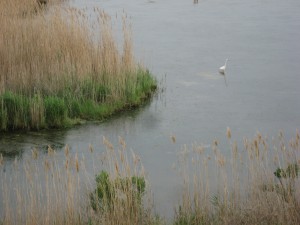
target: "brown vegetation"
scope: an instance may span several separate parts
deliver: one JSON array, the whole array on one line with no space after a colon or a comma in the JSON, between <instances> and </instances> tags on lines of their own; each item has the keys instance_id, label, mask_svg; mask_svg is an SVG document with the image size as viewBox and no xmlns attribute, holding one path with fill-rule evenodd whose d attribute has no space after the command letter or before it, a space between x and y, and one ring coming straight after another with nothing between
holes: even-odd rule
<instances>
[{"instance_id":1,"label":"brown vegetation","mask_svg":"<svg viewBox=\"0 0 300 225\"><path fill-rule=\"evenodd\" d=\"M300 223L300 198L299 163L300 137L298 131L294 140L287 143L281 132L278 138L270 140L258 133L252 140L246 139L243 140L244 148L239 147L236 141L232 141L232 135L230 129L227 129L227 136L231 149L231 154L221 148L218 141L214 141L210 149L200 145L192 146L191 148L185 147L180 155L179 168L184 180L184 190L181 202L177 209L176 224L226 224L230 225L251 224L263 224L267 225L280 224L286 224L295 225Z\"/></svg>"},{"instance_id":2,"label":"brown vegetation","mask_svg":"<svg viewBox=\"0 0 300 225\"><path fill-rule=\"evenodd\" d=\"M76 92L85 79L91 79L96 82L99 82L105 85L111 85L115 88L112 97L122 94L125 79L131 71L136 69L136 64L134 66L131 42L128 35L128 30L124 29L124 50L122 54L119 53L117 44L113 36L109 16L99 9L95 9L95 13L98 15L97 22L93 25L88 19L88 15L84 11L73 8L52 7L46 14L42 9L36 13L26 13L32 11L37 3L35 0L29 0L20 2L5 0L1 1L0 14L0 24L1 28L0 41L0 94L7 90L20 93L29 94L40 92L47 94L56 94L71 86L72 90ZM91 26L98 30L97 35L89 28Z\"/></svg>"},{"instance_id":3,"label":"brown vegetation","mask_svg":"<svg viewBox=\"0 0 300 225\"><path fill-rule=\"evenodd\" d=\"M0 222L4 225L17 224L144 224L164 224L163 220L155 218L153 214L153 206L148 182L146 179L146 191L142 201L135 197L136 187L133 181L127 178L136 177L145 178L145 172L138 155L127 150L125 141L120 137L118 146L112 145L108 139L103 138L104 153L99 153L90 145L89 152L80 154L71 152L67 145L64 150L66 154L64 158L49 146L47 155L33 148L31 157L27 156L20 161L16 159L12 165L0 156L0 192L3 215ZM237 225L244 224L248 225L261 224L268 225L279 224L296 225L300 222L299 208L300 195L299 188L299 145L300 137L299 132L290 142L286 142L282 134L277 138L270 140L259 133L251 140L245 138L243 142L244 148L240 150L237 143L232 141L231 132L228 128L227 135L231 150L226 156L221 151L219 141L214 141L210 149L196 143L190 148L184 146L183 151L179 154L178 169L183 178L183 190L180 202L176 209L175 219L169 223L180 225L224 224ZM92 207L91 196L97 185L105 191L101 193L102 202L100 208ZM109 184L101 182L95 183L95 176L101 171L107 171ZM91 161L87 162L84 157L88 154L92 154Z\"/></svg>"},{"instance_id":4,"label":"brown vegetation","mask_svg":"<svg viewBox=\"0 0 300 225\"><path fill-rule=\"evenodd\" d=\"M81 156L77 153L71 153L67 145L64 150L65 154L64 158L49 146L48 153L44 155L39 153L36 149L32 149L32 157L25 158L20 161L16 159L14 163L10 166L4 161L0 166L1 170L0 175L1 183L0 187L1 207L4 216L0 218L0 224L6 225L17 224L42 224L46 225L55 224L109 224L113 225L126 224L151 224L154 220L152 216L151 201L150 195L145 194L141 204L134 197L135 188L133 184L120 187L120 183L114 181L128 178L133 176L138 177L145 178L144 170L139 158L136 154L127 150L124 140L120 137L119 141L120 145L115 148L106 138L103 138L103 145L106 150L100 154L94 152L93 146L90 146L90 151ZM95 176L102 170L106 171L109 175L109 180L112 182L110 187L118 190L117 194L113 196L104 196L103 202L106 204L101 211L93 209L90 200L96 185L95 180ZM83 157L87 154L92 154L93 163L87 162ZM4 166L8 171L4 172ZM7 177L8 173L12 177Z\"/></svg>"},{"instance_id":5,"label":"brown vegetation","mask_svg":"<svg viewBox=\"0 0 300 225\"><path fill-rule=\"evenodd\" d=\"M95 119L100 120L122 109L142 104L145 99L150 97L151 93L156 89L156 81L147 70L135 62L133 52L130 29L125 17L122 17L123 29L123 45L116 41L113 32L111 17L102 10L96 8L91 12L57 4L53 1L47 2L47 7L43 7L35 0L18 1L2 0L0 4L0 103L0 131L22 129L26 130L53 127L65 127L72 123L72 119ZM90 12L96 19L91 21Z\"/></svg>"}]
</instances>

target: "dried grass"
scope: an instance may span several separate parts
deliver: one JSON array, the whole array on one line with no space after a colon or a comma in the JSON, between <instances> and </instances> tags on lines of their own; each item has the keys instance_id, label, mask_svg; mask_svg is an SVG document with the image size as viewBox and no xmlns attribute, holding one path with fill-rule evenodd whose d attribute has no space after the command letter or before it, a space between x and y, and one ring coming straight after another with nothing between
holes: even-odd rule
<instances>
[{"instance_id":1,"label":"dried grass","mask_svg":"<svg viewBox=\"0 0 300 225\"><path fill-rule=\"evenodd\" d=\"M104 150L101 154L91 151L84 154L72 153L67 145L64 150L65 155L62 159L62 154L57 152L49 146L46 154L40 152L36 149L32 149L32 155L21 160L16 159L14 163L10 163L2 160L0 176L1 183L0 188L0 196L2 197L1 210L3 214L0 221L2 225L21 224L90 224L110 224L114 225L119 224L151 224L153 220L150 195L145 194L142 205L138 205L135 199L132 198L134 190L132 185L128 186L112 199L112 203L113 207L100 212L92 209L90 199L90 195L95 189L95 176L101 170L107 171L111 180L122 178L126 178L134 176L145 177L144 169L138 156L134 153L126 150L126 142L120 137L120 145L115 148L106 138L103 138ZM85 154L92 154L93 161L93 165L85 160ZM147 187L148 192L151 190ZM93 149L91 145L89 149Z\"/></svg>"},{"instance_id":2,"label":"dried grass","mask_svg":"<svg viewBox=\"0 0 300 225\"><path fill-rule=\"evenodd\" d=\"M199 145L195 145L190 148L186 146L180 154L179 161L179 169L184 181L183 185L184 189L181 202L177 208L175 224L262 224L289 224L294 225L300 223L300 194L299 190L300 184L298 171L292 175L280 178L276 177L274 173L278 168L285 170L290 166L299 165L299 152L300 148L299 141L299 133L297 132L295 138L288 143L285 140L281 131L278 138L270 140L259 133L252 139L244 139L244 145L241 150L236 141L232 141L232 135L229 127L227 130L227 136L231 151L231 155L225 155L218 141L214 141L209 149Z\"/></svg>"},{"instance_id":3,"label":"dried grass","mask_svg":"<svg viewBox=\"0 0 300 225\"><path fill-rule=\"evenodd\" d=\"M113 34L111 22L111 18L102 10L95 8L94 12L97 16L96 24L92 24L86 11L68 7L58 6L53 6L46 12L40 12L29 14L32 16L19 16L19 11L27 10L27 7L35 8L36 1L28 0L28 4L24 3L21 4L15 1L3 0L0 15L1 34L0 32L0 93L7 91L28 94L40 93L47 94L57 94L64 91L65 87L71 87L73 91L79 90L84 80L90 79L97 83L114 87L113 95L119 96L123 93L125 85L125 75L131 74L135 70L137 65L134 62L130 34L125 19L123 19L124 41L124 46L123 53L120 53ZM99 32L97 35L88 27L93 27Z\"/></svg>"}]
</instances>

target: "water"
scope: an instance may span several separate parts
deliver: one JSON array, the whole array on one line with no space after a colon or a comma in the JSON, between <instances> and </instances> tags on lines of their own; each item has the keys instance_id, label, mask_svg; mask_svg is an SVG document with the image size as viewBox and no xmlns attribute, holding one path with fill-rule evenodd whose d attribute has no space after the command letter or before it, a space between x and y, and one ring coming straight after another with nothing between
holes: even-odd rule
<instances>
[{"instance_id":1,"label":"water","mask_svg":"<svg viewBox=\"0 0 300 225\"><path fill-rule=\"evenodd\" d=\"M205 0L195 4L190 0L158 0L154 1L140 0L75 0L70 3L75 7L91 9L96 5L112 15L126 12L132 25L133 37L136 58L141 60L163 84L165 91L146 106L133 112L130 112L102 123L89 123L63 131L45 131L37 133L0 135L0 150L8 161L15 156L24 157L34 146L44 152L48 144L58 148L68 144L73 152L87 152L89 144L93 145L96 151L104 151L101 136L105 136L116 144L120 135L125 139L128 147L140 155L149 177L154 195L155 205L162 215L171 216L174 205L178 202L181 189L180 179L171 167L176 160L176 154L184 144L201 143L208 146L215 138L226 144L226 127L231 127L233 139L240 140L244 137L251 137L258 131L271 137L277 135L280 129L284 131L287 139L291 137L300 126L300 87L300 62L300 2L296 0L254 0L250 1L230 0ZM229 58L225 79L218 72L218 68L224 64L226 58ZM177 137L175 145L170 138L171 134ZM225 155L228 149L224 148Z\"/></svg>"}]
</instances>

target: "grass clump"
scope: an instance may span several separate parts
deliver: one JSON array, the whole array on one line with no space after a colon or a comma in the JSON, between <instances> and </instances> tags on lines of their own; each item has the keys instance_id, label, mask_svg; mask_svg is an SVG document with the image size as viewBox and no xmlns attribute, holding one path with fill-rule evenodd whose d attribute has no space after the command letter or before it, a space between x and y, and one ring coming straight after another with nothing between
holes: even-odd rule
<instances>
[{"instance_id":1,"label":"grass clump","mask_svg":"<svg viewBox=\"0 0 300 225\"><path fill-rule=\"evenodd\" d=\"M0 112L0 120L1 128L5 130L6 129L20 129L24 128L29 125L29 103L28 99L23 96L15 94L11 92L7 92L0 96L1 105Z\"/></svg>"},{"instance_id":2,"label":"grass clump","mask_svg":"<svg viewBox=\"0 0 300 225\"><path fill-rule=\"evenodd\" d=\"M143 167L140 162L139 158L135 153L131 152L132 157L129 158L126 152L126 142L121 138L119 139L120 147L118 151L114 151L114 146L104 137L103 142L107 149L107 153L103 160L106 170L102 170L96 177L96 188L89 194L90 204L95 213L93 217L91 218L92 224L155 224L156 219L154 217L152 213L152 205L150 197L147 194L147 189L146 180Z\"/></svg>"},{"instance_id":3,"label":"grass clump","mask_svg":"<svg viewBox=\"0 0 300 225\"><path fill-rule=\"evenodd\" d=\"M45 120L47 124L52 127L58 127L62 124L65 124L65 122L67 115L67 108L63 99L61 98L50 96L51 97L47 97L44 99L45 113Z\"/></svg>"},{"instance_id":4,"label":"grass clump","mask_svg":"<svg viewBox=\"0 0 300 225\"><path fill-rule=\"evenodd\" d=\"M142 207L142 197L145 191L145 178L136 176L121 178L120 177L113 180L110 178L108 172L104 171L100 171L102 172L96 176L96 180L97 186L96 190L90 196L91 201L91 205L94 210L103 210L101 211L109 210L113 210L114 204L114 198L123 198L124 203L124 207L126 207L125 196L130 198L134 203L134 207ZM130 191L130 196L126 196L129 189Z\"/></svg>"},{"instance_id":5,"label":"grass clump","mask_svg":"<svg viewBox=\"0 0 300 225\"><path fill-rule=\"evenodd\" d=\"M94 22L89 20L88 12L57 4L49 4L48 8L41 7L37 0L27 0L21 4L18 0L3 0L0 4L0 25L1 29L0 38L0 93L1 105L0 110L2 131L20 129L41 129L47 127L63 127L78 119L103 119L118 111L142 104L145 99L149 98L156 88L156 82L150 72L135 62L129 26L123 16L123 47L118 46L113 34L111 17L96 7L93 12L97 18ZM10 116L12 120L6 119L7 111L15 111L17 107L26 117L21 119L17 113ZM10 94L19 105L14 107L7 99Z\"/></svg>"}]
</instances>

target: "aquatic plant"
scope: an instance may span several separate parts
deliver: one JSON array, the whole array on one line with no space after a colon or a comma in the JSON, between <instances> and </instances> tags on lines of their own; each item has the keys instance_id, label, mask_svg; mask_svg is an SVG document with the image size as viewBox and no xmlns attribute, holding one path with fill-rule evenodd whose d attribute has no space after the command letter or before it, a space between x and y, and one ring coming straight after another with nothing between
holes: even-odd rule
<instances>
[{"instance_id":1,"label":"aquatic plant","mask_svg":"<svg viewBox=\"0 0 300 225\"><path fill-rule=\"evenodd\" d=\"M300 209L299 188L300 182L298 178L299 170L299 164L300 136L298 130L295 138L287 144L281 131L278 138L270 140L259 133L251 140L244 138L243 143L243 148L238 146L238 142L232 140L233 134L228 127L227 132L228 142L231 148L231 154L225 154L223 149L225 145L217 141L213 141L210 149L200 145L185 146L179 156L179 163L177 167L183 178L183 188L182 198L176 209L174 224L178 225L191 224L267 224L287 224L294 225L300 223L300 217L298 213Z\"/></svg>"},{"instance_id":2,"label":"aquatic plant","mask_svg":"<svg viewBox=\"0 0 300 225\"><path fill-rule=\"evenodd\" d=\"M145 172L138 155L127 150L125 141L119 137L119 146L114 146L107 138L103 137L103 143L104 151L96 151L91 145L88 152L79 154L65 145L64 157L49 146L46 154L34 147L31 157L27 156L9 163L0 153L0 194L2 215L0 221L2 225L21 224L148 224L165 224L165 221L154 215L152 202L148 182L145 176ZM296 137L287 144L282 135L272 141L258 133L253 139L243 138L243 150L239 150L238 143L232 140L234 135L229 128L226 135L232 152L225 156L221 150L223 146L221 142L214 140L209 148L195 143L190 147L185 145L179 153L177 168L183 179L183 188L180 201L176 208L174 220L168 222L175 225L200 224L264 224L268 225L279 224L295 225L300 223L299 208L299 166L300 134L296 132ZM92 154L92 162L86 162L85 154ZM292 190L288 188L291 183ZM173 142L175 148L176 142Z\"/></svg>"},{"instance_id":3,"label":"aquatic plant","mask_svg":"<svg viewBox=\"0 0 300 225\"><path fill-rule=\"evenodd\" d=\"M146 186L144 177L139 177L135 176L129 177L119 177L113 180L109 176L108 172L104 171L100 171L102 172L96 176L96 182L97 187L94 192L90 194L91 205L94 210L111 210L114 206L114 202L117 198L121 198L121 201L124 201L124 206L126 205L125 201L129 201L127 200L130 199L136 207L142 207L141 202L142 204L142 197L145 191L145 186ZM130 196L127 194L130 193Z\"/></svg>"},{"instance_id":4,"label":"aquatic plant","mask_svg":"<svg viewBox=\"0 0 300 225\"><path fill-rule=\"evenodd\" d=\"M296 178L298 178L299 171L299 167L298 163L293 163L288 165L286 169L285 169L278 167L274 173L274 175L278 178L279 182L280 183L276 183L269 188L265 188L266 191L275 191L282 196L282 199L288 203L292 201L296 203L297 202L297 198L295 195L296 190L295 189Z\"/></svg>"},{"instance_id":5,"label":"aquatic plant","mask_svg":"<svg viewBox=\"0 0 300 225\"><path fill-rule=\"evenodd\" d=\"M31 156L15 160L10 167L9 162L0 155L0 224L6 225L17 224L108 224L122 224L126 225L133 224L155 224L156 219L153 214L150 202L152 197L147 194L149 190L146 186L146 180L141 162L135 153L127 151L125 142L121 137L119 141L120 145L115 148L108 139L103 138L104 153L97 153L90 145L90 152L84 154L92 154L93 162L86 162L85 157L76 152L72 152L68 145L64 147L64 156L49 146L46 153L34 148ZM96 173L96 183L91 175Z\"/></svg>"},{"instance_id":6,"label":"aquatic plant","mask_svg":"<svg viewBox=\"0 0 300 225\"><path fill-rule=\"evenodd\" d=\"M3 0L0 4L0 25L1 29L0 40L0 96L1 102L0 113L1 131L20 129L41 129L47 127L64 127L72 124L72 119L102 119L118 111L142 104L149 98L156 88L156 81L147 69L137 63L134 58L130 29L125 17L122 18L123 28L123 49L119 47L113 34L112 21L111 17L102 10L95 8L93 12L98 19L93 22L89 20L88 12L57 4L51 4L51 10L40 9L36 11L38 0L27 0L21 4L18 0L11 1Z\"/></svg>"}]
</instances>

